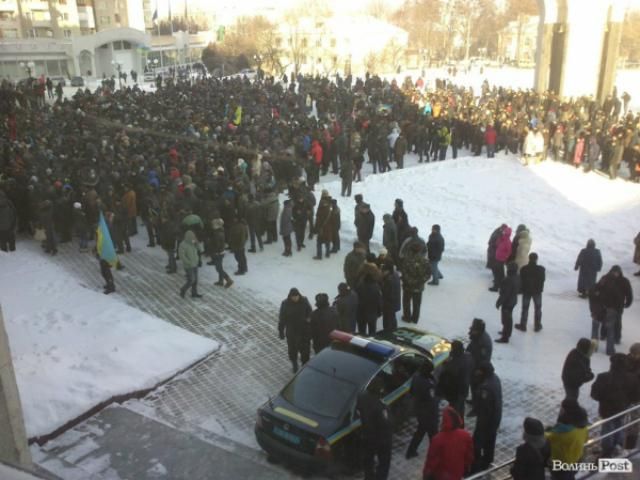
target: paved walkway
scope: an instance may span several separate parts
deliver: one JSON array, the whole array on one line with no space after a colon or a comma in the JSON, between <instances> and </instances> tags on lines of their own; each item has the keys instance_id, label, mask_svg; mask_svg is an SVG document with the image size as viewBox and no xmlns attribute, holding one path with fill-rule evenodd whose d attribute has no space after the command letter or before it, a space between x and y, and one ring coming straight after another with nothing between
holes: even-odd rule
<instances>
[{"instance_id":1,"label":"paved walkway","mask_svg":"<svg viewBox=\"0 0 640 480\"><path fill-rule=\"evenodd\" d=\"M213 267L201 268L201 291L205 296L200 300L180 299L177 293L184 277L164 274L164 256L159 249L146 248L139 234L134 240L134 252L123 257L125 271L115 272L117 296L133 306L195 333L215 339L224 345L220 352L141 400L129 402L121 408L109 408L53 441L53 447L45 446L41 465L48 466L58 460L71 470L79 466L83 474L99 475L91 478L159 478L159 471L144 470L150 454L168 470L182 471L180 456L171 456L167 446L175 442L183 449L192 444L195 450L207 449L199 442L225 443L227 451L239 452L255 468L272 470L254 439L253 428L257 408L284 385L291 375L285 344L277 338L277 306L260 299L249 290L237 286L224 290L212 285L216 279ZM522 381L504 385L504 419L497 446L496 461L503 461L512 457L516 445L520 443L522 418L535 415L548 425L554 422L563 392L539 388L528 381L524 371ZM67 244L60 247L60 254L51 260L72 272L86 288L99 290L102 284L97 261L89 254L78 254L76 247ZM419 478L424 455L410 461L404 460L404 452L412 434L413 422L405 422L394 439L394 451L390 478ZM164 431L165 442L147 444L128 441L126 433L137 414L177 429L181 434ZM91 461L73 454L74 449L82 450L87 443L99 445L90 456ZM117 440L120 434L127 445L127 461L122 461L122 448ZM231 478L220 476L197 476L194 472L189 480L212 478ZM282 479L291 475L287 470L279 468ZM22 248L39 249L36 245L28 247L23 244ZM244 476L239 469L236 479ZM472 419L467 426L472 429Z\"/></svg>"}]
</instances>

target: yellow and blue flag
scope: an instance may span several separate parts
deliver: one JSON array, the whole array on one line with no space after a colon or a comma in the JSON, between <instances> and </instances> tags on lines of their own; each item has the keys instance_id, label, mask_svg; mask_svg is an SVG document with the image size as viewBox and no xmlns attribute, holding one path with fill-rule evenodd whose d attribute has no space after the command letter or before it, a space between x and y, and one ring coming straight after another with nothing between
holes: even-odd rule
<instances>
[{"instance_id":1,"label":"yellow and blue flag","mask_svg":"<svg viewBox=\"0 0 640 480\"><path fill-rule=\"evenodd\" d=\"M112 267L116 265L118 261L113 242L102 211L100 211L99 217L99 221L96 234L97 241L96 245L96 249L100 258L110 264Z\"/></svg>"}]
</instances>

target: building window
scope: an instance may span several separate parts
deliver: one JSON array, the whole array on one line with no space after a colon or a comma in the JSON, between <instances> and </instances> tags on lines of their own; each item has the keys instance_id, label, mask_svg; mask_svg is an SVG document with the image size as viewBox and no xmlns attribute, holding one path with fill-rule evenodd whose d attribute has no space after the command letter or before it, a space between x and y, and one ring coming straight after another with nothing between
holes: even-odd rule
<instances>
[{"instance_id":1,"label":"building window","mask_svg":"<svg viewBox=\"0 0 640 480\"><path fill-rule=\"evenodd\" d=\"M65 29L64 31L64 35L66 38L70 38L72 34L72 31L68 29Z\"/></svg>"},{"instance_id":2,"label":"building window","mask_svg":"<svg viewBox=\"0 0 640 480\"><path fill-rule=\"evenodd\" d=\"M123 41L122 44L122 48L125 50L131 50L132 47L130 42L126 41Z\"/></svg>"},{"instance_id":3,"label":"building window","mask_svg":"<svg viewBox=\"0 0 640 480\"><path fill-rule=\"evenodd\" d=\"M34 21L50 21L50 13L47 11L35 11L33 12L32 13L32 17Z\"/></svg>"},{"instance_id":4,"label":"building window","mask_svg":"<svg viewBox=\"0 0 640 480\"><path fill-rule=\"evenodd\" d=\"M66 5L67 4L67 0L58 0L58 3L62 5Z\"/></svg>"},{"instance_id":5,"label":"building window","mask_svg":"<svg viewBox=\"0 0 640 480\"><path fill-rule=\"evenodd\" d=\"M0 31L0 36L3 38L17 38L18 36L18 30L16 29L5 29Z\"/></svg>"},{"instance_id":6,"label":"building window","mask_svg":"<svg viewBox=\"0 0 640 480\"><path fill-rule=\"evenodd\" d=\"M113 44L113 49L116 50L122 50L122 41L114 41Z\"/></svg>"},{"instance_id":7,"label":"building window","mask_svg":"<svg viewBox=\"0 0 640 480\"><path fill-rule=\"evenodd\" d=\"M306 48L308 43L307 40L307 38L303 38L301 42L301 46L304 48Z\"/></svg>"},{"instance_id":8,"label":"building window","mask_svg":"<svg viewBox=\"0 0 640 480\"><path fill-rule=\"evenodd\" d=\"M114 19L115 23L119 23L121 22L121 18L119 13L115 13L114 15Z\"/></svg>"},{"instance_id":9,"label":"building window","mask_svg":"<svg viewBox=\"0 0 640 480\"><path fill-rule=\"evenodd\" d=\"M322 41L321 39L317 39L316 42L316 48L318 48L322 47Z\"/></svg>"},{"instance_id":10,"label":"building window","mask_svg":"<svg viewBox=\"0 0 640 480\"><path fill-rule=\"evenodd\" d=\"M111 23L110 16L101 16L100 19L100 24L104 25L108 25Z\"/></svg>"},{"instance_id":11,"label":"building window","mask_svg":"<svg viewBox=\"0 0 640 480\"><path fill-rule=\"evenodd\" d=\"M317 61L318 64L322 63L322 59L320 58L318 58Z\"/></svg>"}]
</instances>

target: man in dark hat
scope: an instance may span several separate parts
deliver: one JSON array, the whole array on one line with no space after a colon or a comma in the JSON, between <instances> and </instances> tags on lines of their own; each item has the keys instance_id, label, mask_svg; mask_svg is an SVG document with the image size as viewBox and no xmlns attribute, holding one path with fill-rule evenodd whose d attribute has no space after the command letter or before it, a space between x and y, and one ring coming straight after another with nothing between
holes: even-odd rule
<instances>
[{"instance_id":1,"label":"man in dark hat","mask_svg":"<svg viewBox=\"0 0 640 480\"><path fill-rule=\"evenodd\" d=\"M298 361L298 354L303 365L309 360L310 348L310 316L312 309L306 297L301 296L297 288L291 288L288 296L281 304L279 315L279 322L278 326L280 339L287 339L288 354L292 364L292 369L295 374L298 370L299 366Z\"/></svg>"},{"instance_id":2,"label":"man in dark hat","mask_svg":"<svg viewBox=\"0 0 640 480\"><path fill-rule=\"evenodd\" d=\"M310 320L311 337L313 342L314 353L317 354L330 344L329 333L337 328L338 320L337 310L329 305L329 296L325 293L318 293L315 298L316 309L311 313Z\"/></svg>"},{"instance_id":3,"label":"man in dark hat","mask_svg":"<svg viewBox=\"0 0 640 480\"><path fill-rule=\"evenodd\" d=\"M431 361L426 360L422 365L419 371L414 374L411 381L410 391L414 404L414 410L418 424L417 428L411 440L405 455L407 459L417 456L417 449L425 435L428 434L430 442L438 430L439 404L439 400L436 394L436 383L433 373L434 368Z\"/></svg>"},{"instance_id":4,"label":"man in dark hat","mask_svg":"<svg viewBox=\"0 0 640 480\"><path fill-rule=\"evenodd\" d=\"M362 424L363 466L365 480L387 480L391 459L392 445L392 426L387 408L381 399L384 389L383 383L379 377L375 377L366 390L358 395L357 407Z\"/></svg>"},{"instance_id":5,"label":"man in dark hat","mask_svg":"<svg viewBox=\"0 0 640 480\"><path fill-rule=\"evenodd\" d=\"M469 352L465 352L462 341L454 340L451 344L451 348L449 356L443 365L438 382L438 389L440 393L457 412L463 417L464 415L464 404L469 388L473 365L473 360Z\"/></svg>"},{"instance_id":6,"label":"man in dark hat","mask_svg":"<svg viewBox=\"0 0 640 480\"><path fill-rule=\"evenodd\" d=\"M498 429L500 425L502 416L502 392L500 380L494 371L493 365L489 362L484 362L474 368L474 376L478 385L474 400L474 409L477 415L476 424L473 436L475 451L475 462L473 471L477 472L487 469L494 459L495 445Z\"/></svg>"},{"instance_id":7,"label":"man in dark hat","mask_svg":"<svg viewBox=\"0 0 640 480\"><path fill-rule=\"evenodd\" d=\"M513 480L545 480L545 470L550 458L551 452L550 446L544 435L544 427L541 421L534 418L528 417L524 419L523 428L524 431L523 436L524 443L517 447L515 461L511 469L511 473Z\"/></svg>"},{"instance_id":8,"label":"man in dark hat","mask_svg":"<svg viewBox=\"0 0 640 480\"><path fill-rule=\"evenodd\" d=\"M566 398L577 400L579 396L579 389L583 384L593 380L594 375L590 367L590 358L592 350L592 342L587 338L581 338L578 342L576 347L568 354L565 360L562 371L562 380L566 395Z\"/></svg>"}]
</instances>

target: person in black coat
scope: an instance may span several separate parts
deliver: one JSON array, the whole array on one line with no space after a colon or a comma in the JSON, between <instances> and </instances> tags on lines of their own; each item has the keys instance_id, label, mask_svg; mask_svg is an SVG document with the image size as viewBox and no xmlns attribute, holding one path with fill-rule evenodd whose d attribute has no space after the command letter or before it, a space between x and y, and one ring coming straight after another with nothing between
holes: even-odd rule
<instances>
[{"instance_id":1,"label":"person in black coat","mask_svg":"<svg viewBox=\"0 0 640 480\"><path fill-rule=\"evenodd\" d=\"M15 251L15 230L17 217L16 213L16 209L13 203L4 192L3 190L0 190L0 250L7 252L8 251Z\"/></svg>"},{"instance_id":2,"label":"person in black coat","mask_svg":"<svg viewBox=\"0 0 640 480\"><path fill-rule=\"evenodd\" d=\"M403 199L396 199L395 201L394 210L392 214L392 218L396 226L398 240L398 244L401 244L409 235L410 225L408 221L408 216L403 206Z\"/></svg>"},{"instance_id":3,"label":"person in black coat","mask_svg":"<svg viewBox=\"0 0 640 480\"><path fill-rule=\"evenodd\" d=\"M546 439L544 433L544 427L541 421L527 416L524 421L523 427L524 431L523 436L524 443L517 447L515 461L510 471L513 480L545 480L545 468L549 462L551 454L550 444Z\"/></svg>"},{"instance_id":4,"label":"person in black coat","mask_svg":"<svg viewBox=\"0 0 640 480\"><path fill-rule=\"evenodd\" d=\"M474 318L469 329L469 343L466 350L471 356L471 364L472 372L479 365L485 362L490 362L492 355L492 339L486 331L486 324L482 319ZM472 400L472 406L475 393L477 386L477 377L472 375L470 381ZM472 414L475 414L472 409Z\"/></svg>"},{"instance_id":5,"label":"person in black coat","mask_svg":"<svg viewBox=\"0 0 640 480\"><path fill-rule=\"evenodd\" d=\"M539 332L542 328L541 320L542 312L542 293L544 289L545 277L546 273L545 268L537 264L538 258L538 254L533 252L529 254L529 263L521 268L520 277L522 297L522 307L520 323L514 327L522 331L527 331L528 314L530 302L533 300L534 306L534 331Z\"/></svg>"},{"instance_id":6,"label":"person in black coat","mask_svg":"<svg viewBox=\"0 0 640 480\"><path fill-rule=\"evenodd\" d=\"M421 367L419 371L414 374L411 380L410 393L414 403L414 410L418 424L417 428L411 440L405 455L407 459L417 456L417 449L425 435L428 434L430 441L438 431L439 400L436 394L436 383L433 373L434 368L431 361L426 360Z\"/></svg>"},{"instance_id":7,"label":"person in black coat","mask_svg":"<svg viewBox=\"0 0 640 480\"><path fill-rule=\"evenodd\" d=\"M382 312L382 294L380 288L371 275L366 275L356 288L356 292L358 296L358 313L357 318L358 334L365 335L374 336L377 330L377 320Z\"/></svg>"},{"instance_id":8,"label":"person in black coat","mask_svg":"<svg viewBox=\"0 0 640 480\"><path fill-rule=\"evenodd\" d=\"M301 296L300 292L296 288L292 288L289 293L288 297L282 302L279 314L279 322L278 326L280 339L287 339L288 353L295 374L298 369L298 354L303 364L309 360L310 346L310 321L309 319L312 309L306 297Z\"/></svg>"},{"instance_id":9,"label":"person in black coat","mask_svg":"<svg viewBox=\"0 0 640 480\"><path fill-rule=\"evenodd\" d=\"M459 414L464 418L464 402L469 389L473 360L468 352L465 352L463 344L458 340L454 340L451 345L451 348L449 356L443 365L438 381L438 391Z\"/></svg>"},{"instance_id":10,"label":"person in black coat","mask_svg":"<svg viewBox=\"0 0 640 480\"><path fill-rule=\"evenodd\" d=\"M512 332L513 321L512 314L513 310L517 304L518 296L520 289L520 280L518 276L518 268L516 263L509 263L507 267L507 275L500 285L499 297L496 303L496 308L501 309L501 320L503 329L500 333L501 337L496 340L496 343L508 343Z\"/></svg>"},{"instance_id":11,"label":"person in black coat","mask_svg":"<svg viewBox=\"0 0 640 480\"><path fill-rule=\"evenodd\" d=\"M329 333L336 329L338 321L336 310L329 305L329 296L325 293L318 293L315 298L317 308L311 314L310 320L311 336L315 355L330 344Z\"/></svg>"},{"instance_id":12,"label":"person in black coat","mask_svg":"<svg viewBox=\"0 0 640 480\"><path fill-rule=\"evenodd\" d=\"M429 282L429 285L439 285L439 280L443 278L438 266L445 248L445 242L443 237L441 234L441 230L440 225L434 224L432 227L432 231L427 241L428 257L431 265L432 275L432 281Z\"/></svg>"},{"instance_id":13,"label":"person in black coat","mask_svg":"<svg viewBox=\"0 0 640 480\"><path fill-rule=\"evenodd\" d=\"M383 276L382 285L382 304L383 330L387 332L394 331L397 327L397 322L396 313L401 309L401 283L400 278L393 265L389 260L382 264L382 272Z\"/></svg>"},{"instance_id":14,"label":"person in black coat","mask_svg":"<svg viewBox=\"0 0 640 480\"><path fill-rule=\"evenodd\" d=\"M585 248L581 250L577 258L574 269L579 272L577 290L581 298L587 298L587 294L590 289L595 286L597 274L602 268L602 257L599 249L595 248L595 242L593 239L589 239Z\"/></svg>"},{"instance_id":15,"label":"person in black coat","mask_svg":"<svg viewBox=\"0 0 640 480\"><path fill-rule=\"evenodd\" d=\"M338 295L334 300L334 304L338 317L337 328L342 331L350 333L354 333L356 330L358 310L359 301L357 293L350 289L348 285L343 282L338 285Z\"/></svg>"},{"instance_id":16,"label":"person in black coat","mask_svg":"<svg viewBox=\"0 0 640 480\"><path fill-rule=\"evenodd\" d=\"M607 341L606 350L606 355L611 355L616 352L614 344L619 344L621 340L622 320L623 309L630 307L633 301L633 294L629 280L623 274L621 269L618 265L614 265L609 272L600 279L595 287L594 294L605 309L604 320L604 327Z\"/></svg>"},{"instance_id":17,"label":"person in black coat","mask_svg":"<svg viewBox=\"0 0 640 480\"><path fill-rule=\"evenodd\" d=\"M357 207L356 211L355 224L357 231L358 240L366 246L367 252L369 251L369 243L372 237L375 224L375 216L371 210L370 205L362 201Z\"/></svg>"},{"instance_id":18,"label":"person in black coat","mask_svg":"<svg viewBox=\"0 0 640 480\"><path fill-rule=\"evenodd\" d=\"M359 414L362 424L361 430L364 479L387 480L391 459L392 445L392 425L387 406L380 400L383 394L384 384L377 376L369 385L366 390L359 394L356 409ZM375 461L377 456L377 466Z\"/></svg>"},{"instance_id":19,"label":"person in black coat","mask_svg":"<svg viewBox=\"0 0 640 480\"><path fill-rule=\"evenodd\" d=\"M498 429L500 425L502 416L502 392L500 379L496 375L491 362L485 362L475 368L474 375L477 379L478 385L474 401L474 409L477 415L476 424L473 435L475 455L474 466L471 470L475 473L487 469L494 459L495 445Z\"/></svg>"},{"instance_id":20,"label":"person in black coat","mask_svg":"<svg viewBox=\"0 0 640 480\"><path fill-rule=\"evenodd\" d=\"M578 400L580 386L594 379L594 375L590 367L590 359L592 344L590 340L586 338L581 338L578 342L575 348L570 351L565 360L561 375L564 389L566 394L566 398Z\"/></svg>"},{"instance_id":21,"label":"person in black coat","mask_svg":"<svg viewBox=\"0 0 640 480\"><path fill-rule=\"evenodd\" d=\"M610 368L608 372L600 373L592 385L590 397L599 402L599 413L602 418L607 418L617 414L627 409L634 403L640 400L640 388L638 377L628 372L627 367L627 356L621 353L613 353L610 358ZM602 457L610 458L613 454L616 445L623 446L624 430L602 439ZM624 421L624 416L606 422L602 427L601 436L621 427Z\"/></svg>"}]
</instances>

